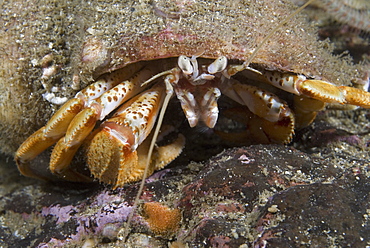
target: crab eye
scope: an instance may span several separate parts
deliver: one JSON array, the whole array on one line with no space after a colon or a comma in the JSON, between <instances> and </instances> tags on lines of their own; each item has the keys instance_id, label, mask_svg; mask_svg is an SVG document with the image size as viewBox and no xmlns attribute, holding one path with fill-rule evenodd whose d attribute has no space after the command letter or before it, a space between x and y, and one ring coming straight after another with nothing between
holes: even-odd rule
<instances>
[{"instance_id":1,"label":"crab eye","mask_svg":"<svg viewBox=\"0 0 370 248\"><path fill-rule=\"evenodd\" d=\"M208 73L213 74L223 71L226 68L227 64L227 58L224 56L220 56L222 57L217 58L213 63L208 66Z\"/></svg>"},{"instance_id":2,"label":"crab eye","mask_svg":"<svg viewBox=\"0 0 370 248\"><path fill-rule=\"evenodd\" d=\"M178 59L178 65L180 69L181 69L184 74L189 75L193 73L194 69L189 58L184 55L180 55Z\"/></svg>"}]
</instances>

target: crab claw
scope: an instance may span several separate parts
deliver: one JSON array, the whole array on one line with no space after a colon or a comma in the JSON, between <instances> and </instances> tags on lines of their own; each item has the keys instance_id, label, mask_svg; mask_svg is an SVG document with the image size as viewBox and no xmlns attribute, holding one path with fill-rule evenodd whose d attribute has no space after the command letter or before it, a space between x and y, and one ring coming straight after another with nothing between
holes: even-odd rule
<instances>
[{"instance_id":1,"label":"crab claw","mask_svg":"<svg viewBox=\"0 0 370 248\"><path fill-rule=\"evenodd\" d=\"M93 137L87 148L87 164L92 175L96 178L105 183L115 185L120 184L121 180L123 182L129 181L129 175L131 175L133 170L138 167L138 156L136 150L132 150L130 142L130 138L125 139L122 135L126 135L122 132L118 135L119 131L113 128L104 127L97 132ZM128 129L127 136L132 136L132 132L131 133Z\"/></svg>"},{"instance_id":2,"label":"crab claw","mask_svg":"<svg viewBox=\"0 0 370 248\"><path fill-rule=\"evenodd\" d=\"M113 117L104 122L100 128L92 134L86 147L87 163L92 175L100 181L106 183L111 184L115 187L121 186L126 183L134 181L142 177L146 166L150 140L148 137L153 127L164 96L165 91L163 85L158 86L144 92L123 105L116 113ZM184 138L180 135L176 141L167 146L168 149L157 148L149 162L150 166L149 171L152 172L170 162L180 154L184 143ZM173 152L166 152L169 148Z\"/></svg>"},{"instance_id":3,"label":"crab claw","mask_svg":"<svg viewBox=\"0 0 370 248\"><path fill-rule=\"evenodd\" d=\"M127 183L136 181L143 177L146 164L151 137L148 138L134 150L132 150L133 144L130 144L130 136L132 137L128 129L120 127L112 128L104 127L94 134L92 139L87 148L87 164L92 175L100 181L104 183L111 184L115 188L122 186ZM148 174L152 174L154 171L162 168L176 158L181 153L186 139L180 134L177 139L171 144L164 146L156 147L150 160ZM122 135L127 135L128 139L121 136Z\"/></svg>"}]
</instances>

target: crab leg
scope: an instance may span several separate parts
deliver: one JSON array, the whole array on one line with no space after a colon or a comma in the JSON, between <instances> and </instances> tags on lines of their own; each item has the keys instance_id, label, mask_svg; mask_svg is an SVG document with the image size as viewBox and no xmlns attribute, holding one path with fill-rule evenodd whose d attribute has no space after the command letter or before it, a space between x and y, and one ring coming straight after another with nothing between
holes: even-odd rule
<instances>
[{"instance_id":1,"label":"crab leg","mask_svg":"<svg viewBox=\"0 0 370 248\"><path fill-rule=\"evenodd\" d=\"M120 105L127 100L141 91L141 83L150 77L155 71L154 67L144 67L137 75L107 91L96 100L92 101L87 108L78 113L69 125L64 138L60 139L54 148L51 155L50 166L51 173L61 174L63 170L68 167L74 155L85 139L91 132L94 128L97 120L102 120Z\"/></svg>"},{"instance_id":2,"label":"crab leg","mask_svg":"<svg viewBox=\"0 0 370 248\"><path fill-rule=\"evenodd\" d=\"M130 80L120 84L127 77L127 73L133 73L143 67L139 64L134 64L124 71L120 70L107 74L100 79L75 95L77 96L70 100L57 111L45 126L38 130L25 141L16 152L15 159L21 173L27 176L39 178L29 167L29 162L67 133L66 138L61 141L59 146L73 147L77 144L80 145L82 139L89 133L95 124L94 119L102 118L112 110L110 103L116 106L128 98L131 93L141 87L138 81L150 76L148 70L143 70ZM62 157L57 155L59 153L55 153L54 158L62 159ZM71 141L77 138L77 142ZM57 151L63 150L57 147ZM87 127L83 126L86 124L90 125ZM59 163L52 160L52 163Z\"/></svg>"},{"instance_id":3,"label":"crab leg","mask_svg":"<svg viewBox=\"0 0 370 248\"><path fill-rule=\"evenodd\" d=\"M111 87L111 82L105 82L102 80L100 80L78 93L78 97L73 98L63 105L52 117L45 126L37 131L26 140L16 152L16 158L19 162L23 163L27 161L31 160L39 154L48 147L55 143L55 141L64 135L67 130L68 125L72 120L75 116L78 113L82 110L85 104L84 99L80 96L88 96L92 94L95 96L99 93L105 88Z\"/></svg>"},{"instance_id":4,"label":"crab leg","mask_svg":"<svg viewBox=\"0 0 370 248\"><path fill-rule=\"evenodd\" d=\"M269 140L278 143L289 143L294 132L294 118L292 113L287 104L276 96L252 85L242 84L236 80L229 78L225 84L225 82L220 85L222 85L221 89L222 93L226 95L235 101L243 105L247 106L250 111L261 118L257 126L262 126L263 130L269 138Z\"/></svg>"},{"instance_id":5,"label":"crab leg","mask_svg":"<svg viewBox=\"0 0 370 248\"><path fill-rule=\"evenodd\" d=\"M283 73L275 71L266 71L260 72L267 80L271 84L278 88L297 95L303 95L328 103L348 104L370 109L370 93L365 90L347 86L337 86L329 82L322 80L308 79L302 75L296 75L288 73ZM224 75L228 78L245 69L250 69L253 71L258 72L257 70L248 67L244 65L232 65L228 67L224 73Z\"/></svg>"},{"instance_id":6,"label":"crab leg","mask_svg":"<svg viewBox=\"0 0 370 248\"><path fill-rule=\"evenodd\" d=\"M349 104L354 105L365 108L370 108L370 93L366 91L352 87L344 86L337 86L331 83L321 80L308 79L302 75L295 75L283 73L267 71L264 71L263 74L268 79L270 83L276 87L292 93L298 95L303 95L328 103L332 103Z\"/></svg>"},{"instance_id":7,"label":"crab leg","mask_svg":"<svg viewBox=\"0 0 370 248\"><path fill-rule=\"evenodd\" d=\"M69 124L73 119L84 107L86 103L86 100L93 99L97 97L107 89L112 87L115 82L104 80L106 79L102 79L92 84L76 95L76 97L70 100L61 107L52 117L45 126L41 128L24 141L15 154L15 160L21 173L26 176L38 178L41 177L32 171L28 163L45 150L52 145L66 133Z\"/></svg>"},{"instance_id":8,"label":"crab leg","mask_svg":"<svg viewBox=\"0 0 370 248\"><path fill-rule=\"evenodd\" d=\"M45 126L45 137L58 137L57 140L61 137L66 133L68 126L74 117L84 108L91 106L92 102L97 99L106 92L122 82L124 80L128 78L126 74L132 75L136 73L141 69L142 69L143 65L139 64L132 64L128 69L124 70L118 70L108 74L103 75L100 79L79 92L78 92L74 98L70 100L59 109L51 118Z\"/></svg>"}]
</instances>

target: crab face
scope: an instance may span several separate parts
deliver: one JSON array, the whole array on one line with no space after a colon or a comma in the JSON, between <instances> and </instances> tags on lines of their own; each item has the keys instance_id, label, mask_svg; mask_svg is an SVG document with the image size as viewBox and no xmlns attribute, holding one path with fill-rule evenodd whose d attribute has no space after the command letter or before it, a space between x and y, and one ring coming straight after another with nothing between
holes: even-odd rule
<instances>
[{"instance_id":1,"label":"crab face","mask_svg":"<svg viewBox=\"0 0 370 248\"><path fill-rule=\"evenodd\" d=\"M350 65L342 63L341 68L349 72L343 76L337 69L338 61L309 33L313 30L304 24L302 18L293 18L283 31L274 32L274 37L261 47L257 47L266 35L261 29L271 30L267 24L281 21L280 17L293 10L289 6L279 1L247 1L243 4L211 3L207 1L176 2L169 8L159 1L139 4L133 1L121 5L124 19L117 28L119 35L114 37L115 44L108 46L109 37L97 30L105 28L93 26L88 29L90 34L82 50L82 61L79 66L82 73L103 74L60 108L43 127L30 136L17 151L15 158L21 172L27 176L42 177L28 164L46 149L56 143L51 156L50 170L68 180L79 181L88 179L68 166L81 145L91 172L99 181L119 186L142 177L146 159L150 160L151 171L161 168L180 154L185 139L180 135L172 144L156 148L154 155L148 157L150 135L161 108L175 94L191 127L201 122L212 128L216 125L218 114L217 101L221 94L248 108L248 131L264 142L287 143L291 140L295 127L308 125L326 103L348 104L368 108L370 104L370 94L363 90L346 86L336 86L338 79L343 83L356 73ZM294 96L291 105L265 88L264 83ZM128 11L134 12L144 7L147 11L129 15ZM139 22L132 21L133 16L139 17ZM228 13L236 13L231 18ZM144 25L141 19L149 22ZM103 120L101 125L96 123ZM99 13L94 18L98 19Z\"/></svg>"}]
</instances>

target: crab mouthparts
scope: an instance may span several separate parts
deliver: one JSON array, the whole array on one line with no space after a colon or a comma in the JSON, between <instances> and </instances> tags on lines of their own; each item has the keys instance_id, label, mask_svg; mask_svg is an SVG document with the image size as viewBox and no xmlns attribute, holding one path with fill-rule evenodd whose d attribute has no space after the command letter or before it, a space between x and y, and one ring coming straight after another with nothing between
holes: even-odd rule
<instances>
[{"instance_id":1,"label":"crab mouthparts","mask_svg":"<svg viewBox=\"0 0 370 248\"><path fill-rule=\"evenodd\" d=\"M207 127L212 128L214 127L217 121L219 110L218 111L217 101L221 94L220 89L212 84L212 81L207 81L201 85L197 85L195 86L186 80L180 80L187 82L182 82L175 88L175 92L178 99L189 123L190 127L193 127L197 125L199 121L203 121ZM183 86L188 84L188 87Z\"/></svg>"},{"instance_id":2,"label":"crab mouthparts","mask_svg":"<svg viewBox=\"0 0 370 248\"><path fill-rule=\"evenodd\" d=\"M198 66L197 56L187 57L185 55L181 55L178 59L178 67L181 69L183 76L174 87L175 92L181 104L183 110L191 127L196 126L200 120L204 122L207 127L212 128L214 127L217 121L219 110L218 111L217 101L221 94L221 92L218 86L221 77L227 66L227 58L224 56L219 57L207 66L205 65Z\"/></svg>"}]
</instances>

